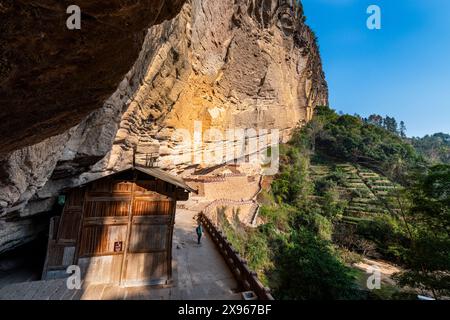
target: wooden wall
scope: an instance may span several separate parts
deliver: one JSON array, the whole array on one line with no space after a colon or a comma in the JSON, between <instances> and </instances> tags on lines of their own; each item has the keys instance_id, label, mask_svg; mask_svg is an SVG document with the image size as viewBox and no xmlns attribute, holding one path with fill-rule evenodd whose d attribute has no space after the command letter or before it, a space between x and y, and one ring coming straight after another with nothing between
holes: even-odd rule
<instances>
[{"instance_id":1,"label":"wooden wall","mask_svg":"<svg viewBox=\"0 0 450 320\"><path fill-rule=\"evenodd\" d=\"M117 180L113 178L106 178L92 183L86 190L83 214L83 222L78 252L81 261L88 281L97 282L119 282L123 285L146 284L164 284L171 279L171 259L172 233L175 211L176 187L160 180L146 180L133 178L134 182Z\"/></svg>"},{"instance_id":2,"label":"wooden wall","mask_svg":"<svg viewBox=\"0 0 450 320\"><path fill-rule=\"evenodd\" d=\"M127 173L101 179L90 184L85 187L72 190L67 200L59 225L56 242L70 244L72 251L72 261L80 266L85 281L96 283L119 283L123 285L162 284L167 284L171 281L172 238L177 196L185 197L184 190L160 180L136 174ZM57 247L53 252L59 256L64 256L64 248Z\"/></svg>"}]
</instances>

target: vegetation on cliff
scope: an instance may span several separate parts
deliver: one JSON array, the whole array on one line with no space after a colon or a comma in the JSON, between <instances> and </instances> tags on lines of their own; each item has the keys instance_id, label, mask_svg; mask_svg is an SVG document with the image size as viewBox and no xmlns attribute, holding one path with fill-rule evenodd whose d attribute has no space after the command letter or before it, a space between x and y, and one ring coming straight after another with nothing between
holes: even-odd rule
<instances>
[{"instance_id":1,"label":"vegetation on cliff","mask_svg":"<svg viewBox=\"0 0 450 320\"><path fill-rule=\"evenodd\" d=\"M450 228L449 196L450 192L450 165L432 166L399 134L368 122L357 116L339 115L327 107L318 107L314 119L306 126L296 131L289 144L282 146L280 173L274 180L270 191L262 193L260 201L264 204L259 215L264 223L254 230L242 230L235 224L227 224L225 231L231 241L249 262L250 266L263 276L263 281L274 290L275 297L282 299L346 299L369 298L405 298L404 292L396 288L388 296L356 286L358 273L349 266L363 256L380 258L400 264L406 270L395 277L399 287L415 288L421 292L439 298L449 294L450 246L449 232Z\"/></svg>"},{"instance_id":2,"label":"vegetation on cliff","mask_svg":"<svg viewBox=\"0 0 450 320\"><path fill-rule=\"evenodd\" d=\"M436 164L439 163L450 163L450 135L443 133L437 133L432 135L427 135L421 138L416 137L411 139L411 143L419 153L431 162Z\"/></svg>"},{"instance_id":3,"label":"vegetation on cliff","mask_svg":"<svg viewBox=\"0 0 450 320\"><path fill-rule=\"evenodd\" d=\"M300 129L294 136L291 144L300 146L307 152L308 148L313 152L317 151L322 154L341 160L361 164L385 175L396 181L402 182L406 172L424 162L411 145L405 142L396 131L396 126L389 130L390 125L385 128L374 124L357 116L345 115L339 115L327 107L317 107L315 119L304 128ZM395 119L387 117L390 121Z\"/></svg>"}]
</instances>

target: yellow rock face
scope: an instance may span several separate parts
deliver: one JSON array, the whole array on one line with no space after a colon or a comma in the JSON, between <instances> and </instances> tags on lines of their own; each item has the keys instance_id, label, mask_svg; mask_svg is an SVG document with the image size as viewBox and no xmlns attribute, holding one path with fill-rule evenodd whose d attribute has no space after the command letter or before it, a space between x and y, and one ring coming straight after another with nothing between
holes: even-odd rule
<instances>
[{"instance_id":1,"label":"yellow rock face","mask_svg":"<svg viewBox=\"0 0 450 320\"><path fill-rule=\"evenodd\" d=\"M184 148L181 138L173 139L174 131L182 129L191 134L196 126L203 130L216 129L220 132L230 129L279 129L281 141L287 141L293 128L310 120L315 106L327 104L328 92L319 54L313 33L304 23L302 6L291 7L292 1L266 0L188 0L176 18L151 27L147 32L140 53L133 66L118 85L116 92L105 101L103 107L87 116L75 127L34 145L10 153L0 158L4 166L4 179L0 187L0 220L11 212L19 212L23 216L32 216L51 207L53 198L63 189L76 186L96 177L105 175L131 165L133 161L133 149L137 150L136 160L144 162L147 156L156 154L160 167L180 173L206 150L213 154L220 146L220 141L236 151L242 146L223 137L200 137L198 148ZM173 152L180 149L189 153L186 158L175 161ZM84 81L88 89L95 84L95 80ZM118 56L122 56L120 52L108 52ZM92 92L87 90L84 96L89 96ZM205 165L200 157L199 163Z\"/></svg>"},{"instance_id":2,"label":"yellow rock face","mask_svg":"<svg viewBox=\"0 0 450 320\"><path fill-rule=\"evenodd\" d=\"M327 104L327 87L322 70L320 58L313 34L302 21L302 7L297 7L294 12L288 3L273 1L270 7L261 6L261 1L244 1L237 4L233 1L192 0L186 4L181 13L176 19L150 29L144 48L147 53L145 64L147 69L140 86L136 91L126 113L122 117L117 144L128 149L129 145L123 146L123 132L128 132L129 136L139 136L138 146L165 143L168 148L177 147L173 141L167 142L171 132L177 129L184 129L193 132L196 120L204 131L213 128L223 131L232 128L277 129L281 130L281 140L286 141L294 127L311 119L315 105ZM170 159L166 157L163 162L171 168ZM167 128L164 137L159 133Z\"/></svg>"}]
</instances>

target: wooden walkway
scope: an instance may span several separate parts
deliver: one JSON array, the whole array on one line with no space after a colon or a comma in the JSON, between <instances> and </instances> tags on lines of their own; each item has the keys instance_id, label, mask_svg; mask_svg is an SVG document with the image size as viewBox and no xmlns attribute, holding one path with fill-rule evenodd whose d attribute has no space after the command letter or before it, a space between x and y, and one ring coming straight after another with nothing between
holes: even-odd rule
<instances>
[{"instance_id":1,"label":"wooden walkway","mask_svg":"<svg viewBox=\"0 0 450 320\"><path fill-rule=\"evenodd\" d=\"M65 279L42 281L37 281L13 284L0 288L0 300L140 300L194 300L221 299L226 300L241 299L241 294L236 291L237 283L231 272L209 236L206 233L201 245L197 245L196 241L194 216L197 212L179 209L177 211L173 243L174 277L174 286L169 288L135 287L126 288L113 285L83 283L81 290L68 290Z\"/></svg>"}]
</instances>

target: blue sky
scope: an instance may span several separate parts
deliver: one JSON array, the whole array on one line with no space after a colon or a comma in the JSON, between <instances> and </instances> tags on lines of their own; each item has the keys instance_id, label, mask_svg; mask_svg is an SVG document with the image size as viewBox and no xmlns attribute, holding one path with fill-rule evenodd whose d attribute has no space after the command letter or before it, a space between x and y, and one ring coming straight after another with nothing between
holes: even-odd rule
<instances>
[{"instance_id":1,"label":"blue sky","mask_svg":"<svg viewBox=\"0 0 450 320\"><path fill-rule=\"evenodd\" d=\"M366 116L372 113L394 116L398 121L402 120L406 123L408 136L418 136L438 132L450 133L450 0L302 0L308 23L318 36L321 54L330 92L330 106L338 111ZM369 15L365 12L370 4L378 5L381 9L382 30L369 30L365 25Z\"/></svg>"}]
</instances>

